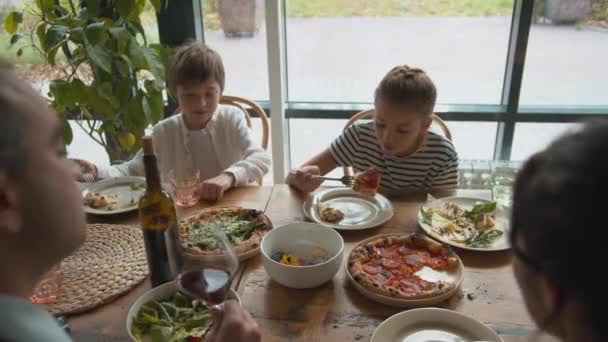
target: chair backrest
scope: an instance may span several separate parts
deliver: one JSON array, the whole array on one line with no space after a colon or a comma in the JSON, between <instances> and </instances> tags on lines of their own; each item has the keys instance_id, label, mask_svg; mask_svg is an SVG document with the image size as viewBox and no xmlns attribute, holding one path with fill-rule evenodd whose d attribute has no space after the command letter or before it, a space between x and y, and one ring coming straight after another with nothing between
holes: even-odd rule
<instances>
[{"instance_id":1,"label":"chair backrest","mask_svg":"<svg viewBox=\"0 0 608 342\"><path fill-rule=\"evenodd\" d=\"M261 120L262 128L262 138L261 145L264 150L267 150L268 146L269 138L269 130L270 130L268 117L265 111L258 104L251 100L245 98L234 96L227 95L223 95L220 100L221 104L234 106L241 110L245 115L247 125L250 129L252 127L251 118L248 108L255 112ZM178 106L173 113L174 114L181 112L181 110Z\"/></svg>"},{"instance_id":2,"label":"chair backrest","mask_svg":"<svg viewBox=\"0 0 608 342\"><path fill-rule=\"evenodd\" d=\"M359 120L368 119L372 119L375 114L375 109L368 109L355 114L349 119L344 128L344 130L349 128L353 125ZM451 141L452 139L452 135L446 123L439 117L435 114L432 114L433 124L435 124L439 127L446 138ZM353 167L345 166L344 169L344 175L351 176L354 174L352 168Z\"/></svg>"},{"instance_id":3,"label":"chair backrest","mask_svg":"<svg viewBox=\"0 0 608 342\"><path fill-rule=\"evenodd\" d=\"M345 126L344 131L350 127L354 124L359 120L368 119L372 119L375 114L375 109L368 109L370 110L365 110L358 113L352 116L348 121ZM439 127L446 138L451 141L452 139L452 135L447 125L440 117L435 114L432 114L433 124L435 124Z\"/></svg>"}]
</instances>

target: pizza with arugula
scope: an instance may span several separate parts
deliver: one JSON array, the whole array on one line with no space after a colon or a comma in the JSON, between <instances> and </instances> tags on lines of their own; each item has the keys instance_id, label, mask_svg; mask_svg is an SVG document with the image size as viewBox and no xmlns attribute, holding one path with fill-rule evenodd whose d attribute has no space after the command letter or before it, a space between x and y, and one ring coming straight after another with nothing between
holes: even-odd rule
<instances>
[{"instance_id":1,"label":"pizza with arugula","mask_svg":"<svg viewBox=\"0 0 608 342\"><path fill-rule=\"evenodd\" d=\"M260 242L263 236L268 230L272 229L272 224L267 216L261 211L239 207L215 207L201 210L194 215L180 221L178 225L180 245L186 253L196 255L216 255L224 253L214 233L219 230L223 231L233 245L236 253L240 255L259 248Z\"/></svg>"}]
</instances>

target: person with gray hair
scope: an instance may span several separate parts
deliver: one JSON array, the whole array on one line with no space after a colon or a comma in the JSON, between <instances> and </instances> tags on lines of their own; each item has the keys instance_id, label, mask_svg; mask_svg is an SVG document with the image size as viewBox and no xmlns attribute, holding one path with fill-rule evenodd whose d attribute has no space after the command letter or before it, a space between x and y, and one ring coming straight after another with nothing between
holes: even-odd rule
<instances>
[{"instance_id":1,"label":"person with gray hair","mask_svg":"<svg viewBox=\"0 0 608 342\"><path fill-rule=\"evenodd\" d=\"M75 180L79 170L77 166L66 158L65 142L63 138L64 128L57 116L33 90L28 84L18 79L10 66L0 63L0 323L0 341L18 342L23 341L70 341L69 337L43 308L30 302L29 298L40 277L53 266L72 253L85 241L86 233L82 201ZM216 314L217 328L209 338L213 341L260 341L260 334L256 322L238 304L229 303L222 314Z\"/></svg>"}]
</instances>

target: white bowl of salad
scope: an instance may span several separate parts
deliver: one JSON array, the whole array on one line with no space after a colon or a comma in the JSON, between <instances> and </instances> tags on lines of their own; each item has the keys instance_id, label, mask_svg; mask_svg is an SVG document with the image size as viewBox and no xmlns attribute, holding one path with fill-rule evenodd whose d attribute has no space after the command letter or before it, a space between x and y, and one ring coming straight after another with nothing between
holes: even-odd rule
<instances>
[{"instance_id":1,"label":"white bowl of salad","mask_svg":"<svg viewBox=\"0 0 608 342\"><path fill-rule=\"evenodd\" d=\"M212 318L208 306L199 300L179 292L175 280L146 291L131 307L127 315L126 326L129 335L133 341L148 342L182 341L201 341L211 326ZM240 303L240 298L234 290L230 289L227 295L228 299L235 300Z\"/></svg>"}]
</instances>

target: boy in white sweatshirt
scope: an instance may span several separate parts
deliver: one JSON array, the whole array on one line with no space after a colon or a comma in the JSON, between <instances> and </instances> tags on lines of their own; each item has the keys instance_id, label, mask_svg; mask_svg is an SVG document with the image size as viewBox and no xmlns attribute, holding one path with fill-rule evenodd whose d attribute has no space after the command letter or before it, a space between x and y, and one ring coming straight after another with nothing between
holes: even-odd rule
<instances>
[{"instance_id":1,"label":"boy in white sweatshirt","mask_svg":"<svg viewBox=\"0 0 608 342\"><path fill-rule=\"evenodd\" d=\"M252 138L243 112L236 107L219 104L225 83L225 74L222 60L218 53L199 42L191 42L181 47L176 53L170 76L170 86L178 101L181 112L157 123L153 128L153 139L161 173L165 181L170 170L185 170L191 168L200 171L201 185L201 198L212 202L221 199L225 191L232 187L244 185L261 179L270 169L271 161L269 156ZM123 164L107 167L98 167L88 162L77 160L83 173L88 172L99 178L106 178L131 175L144 176L142 154L140 150L133 159Z\"/></svg>"}]
</instances>

